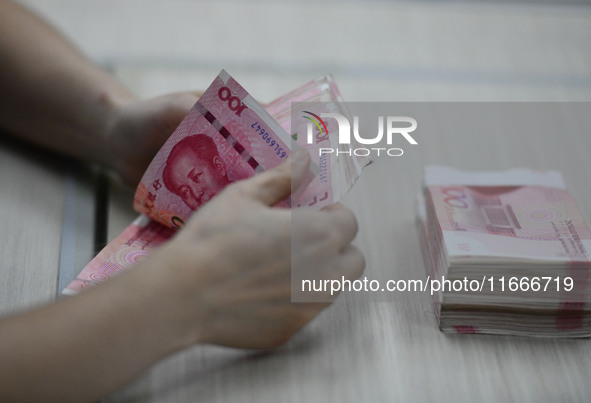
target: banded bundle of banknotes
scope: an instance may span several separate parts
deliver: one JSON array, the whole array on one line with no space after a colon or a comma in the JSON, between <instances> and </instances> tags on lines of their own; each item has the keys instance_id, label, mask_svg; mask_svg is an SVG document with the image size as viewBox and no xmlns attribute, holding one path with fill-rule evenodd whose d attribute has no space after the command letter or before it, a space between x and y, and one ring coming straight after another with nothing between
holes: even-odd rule
<instances>
[{"instance_id":1,"label":"banded bundle of banknotes","mask_svg":"<svg viewBox=\"0 0 591 403\"><path fill-rule=\"evenodd\" d=\"M441 331L453 333L481 333L563 337L587 337L591 335L591 311L589 304L591 233L577 204L567 190L559 172L522 169L497 172L464 172L445 167L426 167L423 192L418 201L418 221L424 262L429 280L435 280L432 293L435 312Z\"/></svg>"},{"instance_id":2,"label":"banded bundle of banknotes","mask_svg":"<svg viewBox=\"0 0 591 403\"><path fill-rule=\"evenodd\" d=\"M199 207L210 200L226 186L276 166L285 161L297 146L309 150L312 160L306 185L281 204L282 207L306 207L319 209L336 201L353 186L363 168L371 162L369 158L318 152L323 148L340 149L356 145L339 145L336 137L328 134L337 132L337 122L311 122L323 112L336 112L346 115L338 89L329 75L308 83L263 107L237 82L223 70L216 78L155 156L139 184L134 199L134 207L141 215L99 253L63 291L64 294L75 294L86 288L107 280L151 254L153 250L171 237Z\"/></svg>"}]
</instances>

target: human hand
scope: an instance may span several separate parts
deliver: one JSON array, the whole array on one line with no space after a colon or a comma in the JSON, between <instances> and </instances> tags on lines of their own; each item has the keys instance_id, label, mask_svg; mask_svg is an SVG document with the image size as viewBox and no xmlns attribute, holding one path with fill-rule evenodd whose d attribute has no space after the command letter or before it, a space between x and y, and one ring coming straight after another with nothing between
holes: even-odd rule
<instances>
[{"instance_id":1,"label":"human hand","mask_svg":"<svg viewBox=\"0 0 591 403\"><path fill-rule=\"evenodd\" d=\"M106 141L109 143L107 149L112 151L103 157L105 164L115 169L129 186L136 186L155 155L179 124L201 95L201 92L181 92L162 96L142 101L135 101L127 102L114 108L107 125Z\"/></svg>"},{"instance_id":2,"label":"human hand","mask_svg":"<svg viewBox=\"0 0 591 403\"><path fill-rule=\"evenodd\" d=\"M242 348L272 348L282 344L330 303L291 303L291 262L298 259L306 261L311 271L326 279L355 279L360 276L364 266L363 254L350 244L357 231L357 223L352 212L338 203L322 211L305 210L298 218L302 230L295 235L292 230L292 210L270 207L289 196L293 179L295 189L303 179L311 159L306 152L295 153L292 161L243 181L231 185L196 212L174 239L153 256L150 264L161 277L165 288L171 290L168 304L185 338L181 345L188 346L195 343L209 343ZM290 250L294 235L301 248Z\"/></svg>"}]
</instances>

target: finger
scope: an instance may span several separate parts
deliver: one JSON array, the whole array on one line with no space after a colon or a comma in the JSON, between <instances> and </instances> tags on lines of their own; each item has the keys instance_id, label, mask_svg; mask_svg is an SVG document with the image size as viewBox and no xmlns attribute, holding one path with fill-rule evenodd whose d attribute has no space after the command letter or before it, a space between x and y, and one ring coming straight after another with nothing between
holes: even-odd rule
<instances>
[{"instance_id":1,"label":"finger","mask_svg":"<svg viewBox=\"0 0 591 403\"><path fill-rule=\"evenodd\" d=\"M172 95L180 98L184 98L188 100L192 100L191 108L193 104L199 100L203 94L203 92L201 91L184 91L182 92L173 93Z\"/></svg>"},{"instance_id":2,"label":"finger","mask_svg":"<svg viewBox=\"0 0 591 403\"><path fill-rule=\"evenodd\" d=\"M203 91L198 91L195 90L191 91L187 91L187 93L192 95L196 97L196 98L200 98L203 94Z\"/></svg>"},{"instance_id":3,"label":"finger","mask_svg":"<svg viewBox=\"0 0 591 403\"><path fill-rule=\"evenodd\" d=\"M276 167L241 182L240 183L240 190L243 195L259 201L267 205L271 206L285 199L291 194L292 188L296 189L303 180L307 173L310 161L310 157L307 151L303 149L297 149L287 161Z\"/></svg>"},{"instance_id":4,"label":"finger","mask_svg":"<svg viewBox=\"0 0 591 403\"><path fill-rule=\"evenodd\" d=\"M191 90L187 91L181 91L168 94L168 96L189 96L197 98L199 98L203 95L203 91Z\"/></svg>"},{"instance_id":5,"label":"finger","mask_svg":"<svg viewBox=\"0 0 591 403\"><path fill-rule=\"evenodd\" d=\"M145 106L149 108L152 112L151 114L160 126L163 135L169 135L178 126L198 100L198 98L192 93L185 92L183 93L176 93L164 95L145 101Z\"/></svg>"},{"instance_id":6,"label":"finger","mask_svg":"<svg viewBox=\"0 0 591 403\"><path fill-rule=\"evenodd\" d=\"M365 267L365 258L360 249L353 245L349 244L339 256L337 260L336 271L337 269L337 278L341 278L342 275L348 280L354 280L360 277Z\"/></svg>"},{"instance_id":7,"label":"finger","mask_svg":"<svg viewBox=\"0 0 591 403\"><path fill-rule=\"evenodd\" d=\"M290 192L292 193L296 191L305 181L308 175L312 175L309 170L311 158L307 150L299 148L292 152L291 159L291 187Z\"/></svg>"},{"instance_id":8,"label":"finger","mask_svg":"<svg viewBox=\"0 0 591 403\"><path fill-rule=\"evenodd\" d=\"M349 289L343 285L343 280L354 281L360 277L365 266L365 259L361 251L353 245L349 245L337 258L335 266L330 269L330 273L320 274L321 277L326 277L322 281L328 280L330 285L327 285L323 291L315 295L311 294L311 301L332 301L344 290Z\"/></svg>"},{"instance_id":9,"label":"finger","mask_svg":"<svg viewBox=\"0 0 591 403\"><path fill-rule=\"evenodd\" d=\"M331 223L336 231L340 236L340 246L346 246L354 239L358 231L358 222L353 212L339 203L334 203L323 208L322 211L328 215L330 223Z\"/></svg>"},{"instance_id":10,"label":"finger","mask_svg":"<svg viewBox=\"0 0 591 403\"><path fill-rule=\"evenodd\" d=\"M202 93L194 92L182 92L168 95L168 99L173 107L178 111L184 115L191 109L198 100Z\"/></svg>"}]
</instances>

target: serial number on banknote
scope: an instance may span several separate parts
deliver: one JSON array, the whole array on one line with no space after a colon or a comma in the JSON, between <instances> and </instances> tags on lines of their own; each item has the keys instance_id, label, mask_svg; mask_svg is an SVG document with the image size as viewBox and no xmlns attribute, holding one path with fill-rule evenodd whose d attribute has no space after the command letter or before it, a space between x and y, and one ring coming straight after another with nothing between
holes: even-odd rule
<instances>
[{"instance_id":1,"label":"serial number on banknote","mask_svg":"<svg viewBox=\"0 0 591 403\"><path fill-rule=\"evenodd\" d=\"M287 154L283 147L272 137L274 137L271 133L267 131L256 121L251 126L254 130L270 148L272 148L275 153L281 158L285 158Z\"/></svg>"}]
</instances>

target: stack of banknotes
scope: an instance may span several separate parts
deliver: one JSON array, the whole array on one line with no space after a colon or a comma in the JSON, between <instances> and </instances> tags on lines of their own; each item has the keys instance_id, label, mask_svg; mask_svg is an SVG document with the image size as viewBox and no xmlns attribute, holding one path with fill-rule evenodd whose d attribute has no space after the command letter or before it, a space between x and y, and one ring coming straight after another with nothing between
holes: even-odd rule
<instances>
[{"instance_id":1,"label":"stack of banknotes","mask_svg":"<svg viewBox=\"0 0 591 403\"><path fill-rule=\"evenodd\" d=\"M312 161L306 184L278 207L303 207L318 209L335 202L353 186L363 168L372 161L367 157L351 157L346 154L320 152L321 148L348 148L356 145L339 145L337 137L328 133L337 133L337 123L326 119L321 126L315 118L324 112L336 112L346 115L339 91L330 76L325 76L308 83L263 107L235 80L224 70L215 79L156 155L141 180L134 197L134 207L141 215L99 253L63 291L64 294L75 294L86 288L109 279L148 256L157 247L172 237L198 208L208 202L227 185L276 166L286 160L295 148L302 147L309 151Z\"/></svg>"},{"instance_id":2,"label":"stack of banknotes","mask_svg":"<svg viewBox=\"0 0 591 403\"><path fill-rule=\"evenodd\" d=\"M423 192L418 199L418 221L423 256L437 320L442 331L453 333L481 333L563 337L587 337L591 335L591 311L589 304L591 233L577 204L567 190L559 172L522 169L494 172L464 172L446 167L426 167Z\"/></svg>"}]
</instances>

